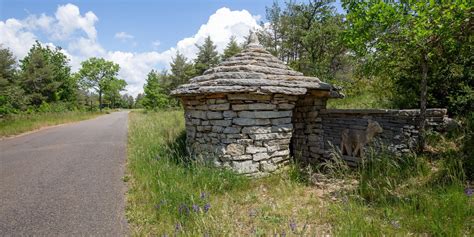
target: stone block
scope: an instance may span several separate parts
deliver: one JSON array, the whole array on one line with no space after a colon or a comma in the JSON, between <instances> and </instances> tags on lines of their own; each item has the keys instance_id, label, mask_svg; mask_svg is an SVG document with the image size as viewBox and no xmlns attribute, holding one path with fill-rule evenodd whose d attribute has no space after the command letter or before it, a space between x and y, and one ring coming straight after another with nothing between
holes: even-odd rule
<instances>
[{"instance_id":1,"label":"stone block","mask_svg":"<svg viewBox=\"0 0 474 237\"><path fill-rule=\"evenodd\" d=\"M223 112L223 116L226 118L230 118L237 117L237 113L236 112L231 110L228 110Z\"/></svg>"},{"instance_id":2,"label":"stone block","mask_svg":"<svg viewBox=\"0 0 474 237\"><path fill-rule=\"evenodd\" d=\"M223 117L223 116L222 112L208 111L207 114L207 118L210 119L222 119Z\"/></svg>"},{"instance_id":3,"label":"stone block","mask_svg":"<svg viewBox=\"0 0 474 237\"><path fill-rule=\"evenodd\" d=\"M271 121L272 125L290 124L291 122L291 117L287 117L285 118L272 119Z\"/></svg>"},{"instance_id":4,"label":"stone block","mask_svg":"<svg viewBox=\"0 0 474 237\"><path fill-rule=\"evenodd\" d=\"M275 104L259 103L255 103L253 104L249 104L248 107L249 110L272 110L276 108L276 106Z\"/></svg>"},{"instance_id":5,"label":"stone block","mask_svg":"<svg viewBox=\"0 0 474 237\"><path fill-rule=\"evenodd\" d=\"M261 161L260 164L260 170L264 172L273 172L278 169L278 165L274 164L270 161Z\"/></svg>"},{"instance_id":6,"label":"stone block","mask_svg":"<svg viewBox=\"0 0 474 237\"><path fill-rule=\"evenodd\" d=\"M228 134L235 134L240 133L241 129L241 127L226 127L223 132L223 133Z\"/></svg>"},{"instance_id":7,"label":"stone block","mask_svg":"<svg viewBox=\"0 0 474 237\"><path fill-rule=\"evenodd\" d=\"M233 161L232 164L233 169L238 173L243 174L254 173L259 171L259 164L258 162L254 162L251 160L248 160L244 161Z\"/></svg>"},{"instance_id":8,"label":"stone block","mask_svg":"<svg viewBox=\"0 0 474 237\"><path fill-rule=\"evenodd\" d=\"M289 149L284 149L286 150L275 151L277 152L272 153L271 157L282 156L289 156Z\"/></svg>"},{"instance_id":9,"label":"stone block","mask_svg":"<svg viewBox=\"0 0 474 237\"><path fill-rule=\"evenodd\" d=\"M291 124L285 124L281 125L276 125L271 127L271 132L289 132L293 131L293 125Z\"/></svg>"},{"instance_id":10,"label":"stone block","mask_svg":"<svg viewBox=\"0 0 474 237\"><path fill-rule=\"evenodd\" d=\"M210 124L213 125L218 126L222 126L226 127L231 125L232 121L233 120L210 120Z\"/></svg>"},{"instance_id":11,"label":"stone block","mask_svg":"<svg viewBox=\"0 0 474 237\"><path fill-rule=\"evenodd\" d=\"M279 109L288 110L292 110L295 106L294 104L282 103L283 104L279 104L278 107Z\"/></svg>"},{"instance_id":12,"label":"stone block","mask_svg":"<svg viewBox=\"0 0 474 237\"><path fill-rule=\"evenodd\" d=\"M249 105L247 104L233 104L232 106L232 110L237 111L245 110L249 110Z\"/></svg>"},{"instance_id":13,"label":"stone block","mask_svg":"<svg viewBox=\"0 0 474 237\"><path fill-rule=\"evenodd\" d=\"M256 161L264 160L270 158L269 154L265 152L263 153L258 153L251 155L253 156L253 160Z\"/></svg>"},{"instance_id":14,"label":"stone block","mask_svg":"<svg viewBox=\"0 0 474 237\"><path fill-rule=\"evenodd\" d=\"M272 129L271 127L253 126L249 127L245 127L242 129L242 133L247 134L265 133L271 133Z\"/></svg>"},{"instance_id":15,"label":"stone block","mask_svg":"<svg viewBox=\"0 0 474 237\"><path fill-rule=\"evenodd\" d=\"M224 131L224 127L220 126L213 126L212 128L212 132L215 133L222 133Z\"/></svg>"},{"instance_id":16,"label":"stone block","mask_svg":"<svg viewBox=\"0 0 474 237\"><path fill-rule=\"evenodd\" d=\"M246 153L253 154L258 153L262 153L267 152L267 148L263 147L252 146L248 146L246 149Z\"/></svg>"},{"instance_id":17,"label":"stone block","mask_svg":"<svg viewBox=\"0 0 474 237\"><path fill-rule=\"evenodd\" d=\"M249 134L250 138L254 139L255 140L269 140L280 139L291 138L292 133L266 133L264 134Z\"/></svg>"},{"instance_id":18,"label":"stone block","mask_svg":"<svg viewBox=\"0 0 474 237\"><path fill-rule=\"evenodd\" d=\"M264 118L262 119L269 118L280 118L291 117L292 111L242 111L237 113L240 118Z\"/></svg>"},{"instance_id":19,"label":"stone block","mask_svg":"<svg viewBox=\"0 0 474 237\"><path fill-rule=\"evenodd\" d=\"M228 100L255 100L259 101L264 100L269 100L271 99L271 95L267 95L251 94L228 94L227 96Z\"/></svg>"},{"instance_id":20,"label":"stone block","mask_svg":"<svg viewBox=\"0 0 474 237\"><path fill-rule=\"evenodd\" d=\"M233 124L244 126L264 125L266 125L270 124L270 120L268 119L262 119L244 118L234 118L233 120Z\"/></svg>"},{"instance_id":21,"label":"stone block","mask_svg":"<svg viewBox=\"0 0 474 237\"><path fill-rule=\"evenodd\" d=\"M186 112L186 116L188 117L195 118L203 119L207 119L206 114L206 112L205 111L195 110L190 110Z\"/></svg>"},{"instance_id":22,"label":"stone block","mask_svg":"<svg viewBox=\"0 0 474 237\"><path fill-rule=\"evenodd\" d=\"M226 148L226 154L228 154L232 156L244 155L245 153L245 146L240 144L228 144Z\"/></svg>"},{"instance_id":23,"label":"stone block","mask_svg":"<svg viewBox=\"0 0 474 237\"><path fill-rule=\"evenodd\" d=\"M220 111L229 110L230 106L229 102L224 104L216 104L208 105L210 111L211 110L215 110Z\"/></svg>"}]
</instances>

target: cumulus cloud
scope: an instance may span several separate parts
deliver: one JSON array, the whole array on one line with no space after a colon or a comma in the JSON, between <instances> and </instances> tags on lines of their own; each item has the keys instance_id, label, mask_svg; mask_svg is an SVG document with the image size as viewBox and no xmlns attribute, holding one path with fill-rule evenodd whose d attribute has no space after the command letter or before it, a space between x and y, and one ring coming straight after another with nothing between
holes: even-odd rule
<instances>
[{"instance_id":1,"label":"cumulus cloud","mask_svg":"<svg viewBox=\"0 0 474 237\"><path fill-rule=\"evenodd\" d=\"M125 32L120 32L116 33L114 37L123 41L130 40L128 39L133 39L134 37L134 36Z\"/></svg>"},{"instance_id":2,"label":"cumulus cloud","mask_svg":"<svg viewBox=\"0 0 474 237\"><path fill-rule=\"evenodd\" d=\"M252 16L247 10L233 11L225 7L218 10L210 16L207 22L200 27L194 35L181 39L175 46L161 52L155 51L138 53L136 52L108 51L98 42L95 24L100 20L92 11L81 14L78 6L71 4L58 6L55 16L49 16L45 14L37 15L30 15L23 20L9 19L0 22L0 44L11 49L17 58L23 58L37 39L35 32L40 32L47 35L50 40L68 46L61 50L70 58L73 71L79 70L80 62L90 57L103 57L120 65L119 77L128 81L127 93L135 95L143 91L142 87L150 70L168 68L172 58L178 50L190 59L194 59L197 52L196 44L202 44L209 35L216 45L219 52L223 51L231 36L235 36L238 42L243 42L245 37L250 31L259 28L257 21L261 16ZM134 39L133 35L122 32L115 33L115 38L123 40ZM155 41L151 43L155 49L160 45L160 41Z\"/></svg>"}]
</instances>

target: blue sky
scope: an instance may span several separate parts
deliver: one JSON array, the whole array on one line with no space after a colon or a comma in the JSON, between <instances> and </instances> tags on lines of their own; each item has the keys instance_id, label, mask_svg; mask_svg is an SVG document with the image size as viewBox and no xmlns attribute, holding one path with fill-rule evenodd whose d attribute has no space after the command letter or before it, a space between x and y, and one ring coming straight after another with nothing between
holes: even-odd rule
<instances>
[{"instance_id":1,"label":"blue sky","mask_svg":"<svg viewBox=\"0 0 474 237\"><path fill-rule=\"evenodd\" d=\"M17 58L22 59L35 39L44 44L61 46L70 59L73 70L78 70L81 61L93 56L102 57L120 64L121 68L120 74L129 84L127 92L135 95L141 91L147 73L152 69L162 69L168 67L168 63L177 50L185 54L188 58L192 59L196 51L194 44L199 43L209 34L221 51L231 35L236 35L238 40L242 40L250 29L255 29L261 21L265 21L265 6L272 6L273 0L236 0L232 1L216 0L189 1L181 0L166 1L136 0L65 1L47 0L43 1L25 0L0 0L0 44L10 48ZM283 5L283 1L278 1ZM339 10L340 6L336 3Z\"/></svg>"}]
</instances>

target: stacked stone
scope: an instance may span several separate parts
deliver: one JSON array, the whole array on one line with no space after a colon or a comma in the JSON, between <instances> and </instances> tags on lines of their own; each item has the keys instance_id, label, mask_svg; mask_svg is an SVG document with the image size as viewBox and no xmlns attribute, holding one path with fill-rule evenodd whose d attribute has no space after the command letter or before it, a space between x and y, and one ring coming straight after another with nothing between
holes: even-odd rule
<instances>
[{"instance_id":1,"label":"stacked stone","mask_svg":"<svg viewBox=\"0 0 474 237\"><path fill-rule=\"evenodd\" d=\"M182 100L186 108L185 114L187 134L187 142L191 153L195 156L213 161L216 166L229 167L240 173L251 175L259 175L272 172L287 163L289 158L289 146L293 128L291 121L292 111L297 97L279 94L269 95L241 94L218 94L220 95L188 97Z\"/></svg>"},{"instance_id":2,"label":"stacked stone","mask_svg":"<svg viewBox=\"0 0 474 237\"><path fill-rule=\"evenodd\" d=\"M213 68L207 70L203 75L191 79L189 84L182 85L171 93L181 98L185 109L187 140L188 148L191 153L213 162L219 166L229 167L240 173L256 176L264 175L274 171L288 162L290 152L289 148L293 130L292 120L293 112L297 100L311 91L322 92L327 97L336 97L341 96L335 88L312 77L305 77L300 73L292 70L286 65L268 52L259 44L255 34L251 34L248 46L242 52Z\"/></svg>"},{"instance_id":3,"label":"stacked stone","mask_svg":"<svg viewBox=\"0 0 474 237\"><path fill-rule=\"evenodd\" d=\"M367 121L370 119L378 122L384 131L375 138L381 142L379 144L386 146L391 151L396 154L408 153L416 147L419 131L418 125L419 117L419 110L396 110L374 109L351 109L341 110L329 109L320 111L320 118L322 120L324 147L324 156L328 157L332 151L330 144L332 144L336 147L340 147L341 134L344 129L348 129L364 131L367 127ZM447 113L446 109L428 109L426 117L427 125L427 129L432 129L436 130L443 127L447 119Z\"/></svg>"},{"instance_id":4,"label":"stacked stone","mask_svg":"<svg viewBox=\"0 0 474 237\"><path fill-rule=\"evenodd\" d=\"M315 164L322 159L324 152L323 130L321 117L319 115L319 111L326 108L326 99L319 96L315 96L310 94L311 95L300 96L300 97L295 106L293 119L294 131L292 141L292 149L294 152L294 156L303 163L308 164Z\"/></svg>"}]
</instances>

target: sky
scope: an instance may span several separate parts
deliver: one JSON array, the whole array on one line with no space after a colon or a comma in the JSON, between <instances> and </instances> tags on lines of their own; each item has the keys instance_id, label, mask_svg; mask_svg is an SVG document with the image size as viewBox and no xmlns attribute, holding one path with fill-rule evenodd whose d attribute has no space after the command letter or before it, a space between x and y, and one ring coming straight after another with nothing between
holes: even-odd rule
<instances>
[{"instance_id":1,"label":"sky","mask_svg":"<svg viewBox=\"0 0 474 237\"><path fill-rule=\"evenodd\" d=\"M265 7L273 4L274 0L202 0L198 1L188 0L157 1L147 0L84 0L80 1L36 0L0 0L0 44L10 49L17 59L22 59L36 40L45 45L60 46L69 59L73 71L80 69L80 63L90 57L102 57L120 64L119 77L126 80L128 84L125 93L136 95L142 92L147 73L153 69L161 70L169 68L169 64L177 50L182 53L190 60L194 59L197 51L195 44L201 44L207 36L210 36L221 53L231 36L236 36L238 42L242 42L250 30L259 29L260 23L265 22ZM333 5L341 12L340 6L338 2ZM279 2L282 7L285 3L280 0Z\"/></svg>"}]
</instances>

